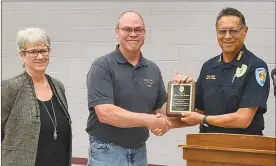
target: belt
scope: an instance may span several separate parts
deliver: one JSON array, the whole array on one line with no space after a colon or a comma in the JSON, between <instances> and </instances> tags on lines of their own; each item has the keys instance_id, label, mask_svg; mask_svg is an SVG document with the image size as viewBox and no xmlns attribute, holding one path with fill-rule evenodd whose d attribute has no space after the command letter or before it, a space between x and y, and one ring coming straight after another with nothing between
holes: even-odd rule
<instances>
[{"instance_id":1,"label":"belt","mask_svg":"<svg viewBox=\"0 0 276 166\"><path fill-rule=\"evenodd\" d=\"M95 139L100 141L104 143L108 143L106 144L111 143L117 146L121 146L121 147L130 149L139 148L147 144L143 143L138 145L133 146L129 146L119 145L118 144L111 142L106 142L99 139L92 135L88 134L89 136L89 140L91 140Z\"/></svg>"}]
</instances>

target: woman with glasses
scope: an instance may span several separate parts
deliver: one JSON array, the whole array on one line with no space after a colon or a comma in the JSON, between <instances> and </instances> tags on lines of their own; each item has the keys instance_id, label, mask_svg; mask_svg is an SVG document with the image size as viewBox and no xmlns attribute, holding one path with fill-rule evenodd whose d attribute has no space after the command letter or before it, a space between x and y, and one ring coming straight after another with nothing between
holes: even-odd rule
<instances>
[{"instance_id":1,"label":"woman with glasses","mask_svg":"<svg viewBox=\"0 0 276 166\"><path fill-rule=\"evenodd\" d=\"M2 90L1 121L1 128L2 134L1 138L2 154L2 164L6 166L17 166L21 165L32 166L66 166L71 165L71 144L72 140L71 123L65 93L65 88L61 82L45 73L47 67L49 63L51 47L51 42L49 37L44 30L36 28L29 28L18 32L17 37L18 52L23 64L24 72L18 76L2 81L1 90Z\"/></svg>"}]
</instances>

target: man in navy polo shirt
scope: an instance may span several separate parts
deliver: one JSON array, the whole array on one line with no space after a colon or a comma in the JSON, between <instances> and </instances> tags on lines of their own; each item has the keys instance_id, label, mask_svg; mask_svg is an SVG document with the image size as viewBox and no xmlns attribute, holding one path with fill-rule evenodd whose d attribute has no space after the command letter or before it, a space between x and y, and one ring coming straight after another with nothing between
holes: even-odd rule
<instances>
[{"instance_id":1,"label":"man in navy polo shirt","mask_svg":"<svg viewBox=\"0 0 276 166\"><path fill-rule=\"evenodd\" d=\"M157 114L162 106L166 101L167 96L161 73L157 65L143 57L140 51L145 39L145 26L142 18L138 13L131 11L123 13L120 17L115 32L119 42L114 51L95 60L92 65L87 76L88 101L89 115L86 130L90 137L88 166L126 166L130 165L141 166L147 166L147 156L145 143L149 136L149 128L155 135L161 135L167 132L171 126L171 123L166 116L162 116ZM185 77L178 74L173 78L177 83L192 82L191 78Z\"/></svg>"},{"instance_id":2,"label":"man in navy polo shirt","mask_svg":"<svg viewBox=\"0 0 276 166\"><path fill-rule=\"evenodd\" d=\"M224 8L218 15L216 23L217 39L222 50L221 54L209 60L203 64L196 86L196 109L206 115L200 114L196 112L182 114L185 117L181 119L188 124L201 124L200 132L209 133L213 132L220 133L231 133L257 135L263 135L262 131L264 128L264 119L263 115L267 110L267 101L269 93L270 84L267 64L247 49L244 43L248 30L243 14L235 8Z\"/></svg>"}]
</instances>

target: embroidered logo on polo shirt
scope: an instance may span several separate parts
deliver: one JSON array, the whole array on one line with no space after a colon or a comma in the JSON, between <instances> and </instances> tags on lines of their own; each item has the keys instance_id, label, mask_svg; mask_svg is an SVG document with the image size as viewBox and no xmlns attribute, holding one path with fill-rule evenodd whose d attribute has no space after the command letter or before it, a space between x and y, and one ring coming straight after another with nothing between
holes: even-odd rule
<instances>
[{"instance_id":1,"label":"embroidered logo on polo shirt","mask_svg":"<svg viewBox=\"0 0 276 166\"><path fill-rule=\"evenodd\" d=\"M265 68L258 68L255 70L255 74L256 80L257 81L259 85L263 87L265 83L267 72Z\"/></svg>"},{"instance_id":2,"label":"embroidered logo on polo shirt","mask_svg":"<svg viewBox=\"0 0 276 166\"><path fill-rule=\"evenodd\" d=\"M154 81L150 79L144 79L146 78L142 79L144 83L147 87L152 87L152 86L154 83Z\"/></svg>"}]
</instances>

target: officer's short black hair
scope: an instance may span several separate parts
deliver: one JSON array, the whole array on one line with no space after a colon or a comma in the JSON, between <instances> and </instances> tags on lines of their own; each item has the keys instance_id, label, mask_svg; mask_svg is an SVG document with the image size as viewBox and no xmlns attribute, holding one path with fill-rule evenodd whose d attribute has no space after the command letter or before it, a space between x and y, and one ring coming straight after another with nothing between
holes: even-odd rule
<instances>
[{"instance_id":1,"label":"officer's short black hair","mask_svg":"<svg viewBox=\"0 0 276 166\"><path fill-rule=\"evenodd\" d=\"M234 8L228 7L223 9L219 12L219 13L216 20L216 28L218 23L218 21L222 18L220 17L227 16L236 16L240 18L240 23L245 26L246 26L245 18L243 14L238 10Z\"/></svg>"}]
</instances>

